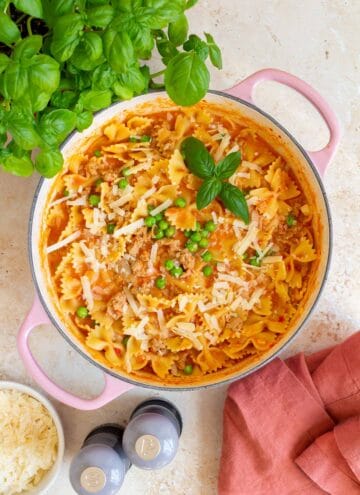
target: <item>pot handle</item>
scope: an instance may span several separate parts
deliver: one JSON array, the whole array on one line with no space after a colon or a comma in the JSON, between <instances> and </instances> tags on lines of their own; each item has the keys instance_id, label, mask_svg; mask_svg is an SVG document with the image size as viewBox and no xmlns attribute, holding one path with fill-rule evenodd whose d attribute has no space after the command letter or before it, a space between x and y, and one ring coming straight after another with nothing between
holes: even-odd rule
<instances>
[{"instance_id":1,"label":"pot handle","mask_svg":"<svg viewBox=\"0 0 360 495\"><path fill-rule=\"evenodd\" d=\"M340 140L340 125L337 117L331 108L322 96L313 88L308 84L295 76L283 71L276 69L265 69L254 73L236 85L225 91L226 93L243 99L253 104L253 91L256 85L263 81L275 81L285 85L297 91L310 101L319 112L323 118L330 132L330 136L328 144L322 150L311 152L307 152L309 156L314 163L320 175L323 176L327 167L335 153Z\"/></svg>"},{"instance_id":2,"label":"pot handle","mask_svg":"<svg viewBox=\"0 0 360 495\"><path fill-rule=\"evenodd\" d=\"M104 387L100 395L92 399L84 399L76 396L66 391L53 382L44 372L34 358L28 345L28 339L31 332L38 325L51 323L36 294L33 305L26 317L19 330L17 337L17 344L19 353L27 370L37 384L41 386L50 396L67 405L82 410L93 410L101 407L127 391L134 386L104 373L105 383Z\"/></svg>"}]
</instances>

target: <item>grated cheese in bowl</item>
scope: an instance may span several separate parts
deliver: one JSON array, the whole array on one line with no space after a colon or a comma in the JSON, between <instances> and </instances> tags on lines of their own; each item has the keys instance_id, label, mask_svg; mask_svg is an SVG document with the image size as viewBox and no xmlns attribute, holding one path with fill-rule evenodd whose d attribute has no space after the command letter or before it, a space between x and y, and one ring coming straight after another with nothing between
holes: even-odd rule
<instances>
[{"instance_id":1,"label":"grated cheese in bowl","mask_svg":"<svg viewBox=\"0 0 360 495\"><path fill-rule=\"evenodd\" d=\"M36 494L48 487L57 474L56 469L61 463L63 452L63 435L60 422L56 412L48 401L29 388L21 385L9 382L0 382L0 493L10 495L31 493Z\"/></svg>"}]
</instances>

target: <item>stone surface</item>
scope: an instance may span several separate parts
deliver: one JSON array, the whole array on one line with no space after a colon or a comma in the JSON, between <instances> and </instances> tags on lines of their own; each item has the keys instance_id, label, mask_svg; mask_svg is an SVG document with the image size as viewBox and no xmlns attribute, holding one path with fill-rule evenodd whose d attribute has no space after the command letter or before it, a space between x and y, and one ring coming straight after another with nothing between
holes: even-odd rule
<instances>
[{"instance_id":1,"label":"stone surface","mask_svg":"<svg viewBox=\"0 0 360 495\"><path fill-rule=\"evenodd\" d=\"M299 2L292 0L225 0L221 2L200 0L197 6L189 12L192 30L199 33L206 31L213 33L223 50L224 71L212 71L212 88L225 89L255 71L267 67L276 67L293 73L314 86L329 102L340 118L344 135L338 152L325 177L324 182L332 210L334 233L333 260L327 284L317 308L299 336L286 351L286 355L300 350L311 351L342 340L360 327L360 211L359 207L360 115L360 66L359 46L360 2L356 0L306 0ZM96 412L81 412L56 403L57 408L63 420L66 437L66 456L61 475L51 491L51 495L73 495L68 479L68 463L90 429L103 422L124 422L135 405L144 398L162 395L175 402L182 412L185 426L178 455L171 465L161 471L149 473L132 468L119 494L132 495L215 495L221 440L222 409L226 386L198 392L157 394L149 390L136 388ZM24 180L0 173L1 205L0 230L0 379L9 379L35 385L26 373L16 350L15 337L18 328L32 302L34 291L27 260L27 223L37 178ZM49 326L34 331L31 342L34 353L47 371L62 386L84 396L94 395L101 389L102 375L96 368L86 362ZM280 121L309 149L319 148L326 143L326 128L318 115L308 103L291 91L274 83L265 83L256 90L255 101Z\"/></svg>"}]
</instances>

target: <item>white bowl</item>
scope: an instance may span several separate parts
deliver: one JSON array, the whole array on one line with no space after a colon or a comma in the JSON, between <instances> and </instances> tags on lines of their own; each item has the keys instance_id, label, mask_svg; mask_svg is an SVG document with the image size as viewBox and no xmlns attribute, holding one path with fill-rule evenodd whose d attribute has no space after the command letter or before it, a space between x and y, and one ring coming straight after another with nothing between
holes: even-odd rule
<instances>
[{"instance_id":1,"label":"white bowl","mask_svg":"<svg viewBox=\"0 0 360 495\"><path fill-rule=\"evenodd\" d=\"M0 390L6 389L17 390L32 397L40 402L46 408L53 420L57 431L58 440L57 457L52 467L44 476L36 487L22 493L25 495L36 495L45 494L49 488L54 482L60 471L64 455L64 433L60 418L57 412L51 403L51 402L38 392L30 387L19 383L8 381L0 381Z\"/></svg>"}]
</instances>

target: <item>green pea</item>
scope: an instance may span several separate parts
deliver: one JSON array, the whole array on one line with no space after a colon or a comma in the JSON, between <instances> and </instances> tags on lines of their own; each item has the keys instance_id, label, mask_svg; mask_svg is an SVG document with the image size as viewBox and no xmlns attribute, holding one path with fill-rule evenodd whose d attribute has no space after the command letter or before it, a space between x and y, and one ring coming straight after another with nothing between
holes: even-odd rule
<instances>
[{"instance_id":1,"label":"green pea","mask_svg":"<svg viewBox=\"0 0 360 495\"><path fill-rule=\"evenodd\" d=\"M64 197L66 197L70 195L70 192L66 189L64 189L63 194Z\"/></svg>"},{"instance_id":2,"label":"green pea","mask_svg":"<svg viewBox=\"0 0 360 495\"><path fill-rule=\"evenodd\" d=\"M131 338L129 337L131 336L127 335L123 337L122 342L123 345L126 349L129 339Z\"/></svg>"},{"instance_id":3,"label":"green pea","mask_svg":"<svg viewBox=\"0 0 360 495\"><path fill-rule=\"evenodd\" d=\"M206 230L202 230L200 233L201 237L206 238L210 235L210 232Z\"/></svg>"},{"instance_id":4,"label":"green pea","mask_svg":"<svg viewBox=\"0 0 360 495\"><path fill-rule=\"evenodd\" d=\"M184 233L185 237L189 238L192 234L192 231L190 230L185 230Z\"/></svg>"},{"instance_id":5,"label":"green pea","mask_svg":"<svg viewBox=\"0 0 360 495\"><path fill-rule=\"evenodd\" d=\"M113 234L115 229L115 224L113 223L109 223L111 224L107 224L107 233L109 234Z\"/></svg>"},{"instance_id":6,"label":"green pea","mask_svg":"<svg viewBox=\"0 0 360 495\"><path fill-rule=\"evenodd\" d=\"M195 242L195 243L200 241L201 239L201 234L198 232L193 233L190 237L191 241Z\"/></svg>"},{"instance_id":7,"label":"green pea","mask_svg":"<svg viewBox=\"0 0 360 495\"><path fill-rule=\"evenodd\" d=\"M147 227L151 227L155 225L156 221L154 217L150 216L149 216L145 218L144 222Z\"/></svg>"},{"instance_id":8,"label":"green pea","mask_svg":"<svg viewBox=\"0 0 360 495\"><path fill-rule=\"evenodd\" d=\"M121 189L125 189L128 185L128 183L127 179L123 178L121 179L120 179L118 183L118 187Z\"/></svg>"},{"instance_id":9,"label":"green pea","mask_svg":"<svg viewBox=\"0 0 360 495\"><path fill-rule=\"evenodd\" d=\"M171 226L169 226L165 231L165 236L168 237L173 237L175 235L176 231L175 227Z\"/></svg>"},{"instance_id":10,"label":"green pea","mask_svg":"<svg viewBox=\"0 0 360 495\"><path fill-rule=\"evenodd\" d=\"M130 136L129 139L129 141L133 143L138 142L138 138L135 136Z\"/></svg>"},{"instance_id":11,"label":"green pea","mask_svg":"<svg viewBox=\"0 0 360 495\"><path fill-rule=\"evenodd\" d=\"M157 223L158 223L162 220L164 216L163 217L163 213L159 213L154 216L154 217Z\"/></svg>"},{"instance_id":12,"label":"green pea","mask_svg":"<svg viewBox=\"0 0 360 495\"><path fill-rule=\"evenodd\" d=\"M213 267L211 265L207 265L205 266L204 266L202 270L204 275L207 277L212 275L213 271Z\"/></svg>"},{"instance_id":13,"label":"green pea","mask_svg":"<svg viewBox=\"0 0 360 495\"><path fill-rule=\"evenodd\" d=\"M95 194L93 194L89 196L89 204L94 207L98 206L100 202L100 196Z\"/></svg>"},{"instance_id":14,"label":"green pea","mask_svg":"<svg viewBox=\"0 0 360 495\"><path fill-rule=\"evenodd\" d=\"M205 238L201 238L199 242L199 247L204 248L208 247L209 243L209 241Z\"/></svg>"},{"instance_id":15,"label":"green pea","mask_svg":"<svg viewBox=\"0 0 360 495\"><path fill-rule=\"evenodd\" d=\"M158 227L162 230L166 230L169 226L168 222L164 220L160 220L158 224Z\"/></svg>"},{"instance_id":16,"label":"green pea","mask_svg":"<svg viewBox=\"0 0 360 495\"><path fill-rule=\"evenodd\" d=\"M189 364L185 366L183 370L184 374L189 375L191 375L193 372L193 366L190 364Z\"/></svg>"},{"instance_id":17,"label":"green pea","mask_svg":"<svg viewBox=\"0 0 360 495\"><path fill-rule=\"evenodd\" d=\"M170 271L171 270L175 267L174 261L170 259L167 259L164 263L164 265L166 269L166 270Z\"/></svg>"},{"instance_id":18,"label":"green pea","mask_svg":"<svg viewBox=\"0 0 360 495\"><path fill-rule=\"evenodd\" d=\"M201 224L197 221L196 224L195 230L198 231L200 231L202 228Z\"/></svg>"},{"instance_id":19,"label":"green pea","mask_svg":"<svg viewBox=\"0 0 360 495\"><path fill-rule=\"evenodd\" d=\"M154 235L154 238L160 240L158 239L162 239L164 236L164 231L160 230L157 230Z\"/></svg>"},{"instance_id":20,"label":"green pea","mask_svg":"<svg viewBox=\"0 0 360 495\"><path fill-rule=\"evenodd\" d=\"M297 222L295 217L291 214L290 213L287 217L286 222L288 226L289 227L290 227L294 226Z\"/></svg>"},{"instance_id":21,"label":"green pea","mask_svg":"<svg viewBox=\"0 0 360 495\"><path fill-rule=\"evenodd\" d=\"M198 244L192 241L188 241L186 244L187 249L192 253L193 253L197 252L198 248Z\"/></svg>"},{"instance_id":22,"label":"green pea","mask_svg":"<svg viewBox=\"0 0 360 495\"><path fill-rule=\"evenodd\" d=\"M166 286L166 279L163 277L157 277L155 281L155 286L159 289L164 289Z\"/></svg>"},{"instance_id":23,"label":"green pea","mask_svg":"<svg viewBox=\"0 0 360 495\"><path fill-rule=\"evenodd\" d=\"M122 175L125 177L129 177L127 176L131 175L131 172L129 167L124 168L122 171Z\"/></svg>"},{"instance_id":24,"label":"green pea","mask_svg":"<svg viewBox=\"0 0 360 495\"><path fill-rule=\"evenodd\" d=\"M242 259L245 260L248 258L248 254L246 252L242 255Z\"/></svg>"},{"instance_id":25,"label":"green pea","mask_svg":"<svg viewBox=\"0 0 360 495\"><path fill-rule=\"evenodd\" d=\"M170 274L176 278L179 278L183 273L183 269L180 267L175 267L170 270Z\"/></svg>"},{"instance_id":26,"label":"green pea","mask_svg":"<svg viewBox=\"0 0 360 495\"><path fill-rule=\"evenodd\" d=\"M148 207L147 208L148 212L151 212L155 207L155 206L150 204L146 206Z\"/></svg>"},{"instance_id":27,"label":"green pea","mask_svg":"<svg viewBox=\"0 0 360 495\"><path fill-rule=\"evenodd\" d=\"M148 135L144 135L140 137L140 141L143 142L150 142L152 138L150 138L152 137Z\"/></svg>"},{"instance_id":28,"label":"green pea","mask_svg":"<svg viewBox=\"0 0 360 495\"><path fill-rule=\"evenodd\" d=\"M102 155L102 154L101 150L95 150L93 153L93 155L97 157L101 157Z\"/></svg>"},{"instance_id":29,"label":"green pea","mask_svg":"<svg viewBox=\"0 0 360 495\"><path fill-rule=\"evenodd\" d=\"M250 265L259 267L261 264L261 262L258 257L255 256L251 258L250 259L249 261Z\"/></svg>"},{"instance_id":30,"label":"green pea","mask_svg":"<svg viewBox=\"0 0 360 495\"><path fill-rule=\"evenodd\" d=\"M79 318L86 318L89 314L89 313L88 309L84 306L81 306L77 308L76 313Z\"/></svg>"},{"instance_id":31,"label":"green pea","mask_svg":"<svg viewBox=\"0 0 360 495\"><path fill-rule=\"evenodd\" d=\"M216 226L214 222L211 220L207 222L206 222L204 226L204 229L209 232L214 232L216 230Z\"/></svg>"},{"instance_id":32,"label":"green pea","mask_svg":"<svg viewBox=\"0 0 360 495\"><path fill-rule=\"evenodd\" d=\"M95 182L95 184L94 182L95 187L99 187L103 181L103 180L102 178L98 178Z\"/></svg>"},{"instance_id":33,"label":"green pea","mask_svg":"<svg viewBox=\"0 0 360 495\"><path fill-rule=\"evenodd\" d=\"M174 205L178 207L183 208L186 206L186 202L185 198L181 197L177 198L176 198L174 202Z\"/></svg>"},{"instance_id":34,"label":"green pea","mask_svg":"<svg viewBox=\"0 0 360 495\"><path fill-rule=\"evenodd\" d=\"M212 260L213 256L211 252L209 251L207 251L205 252L201 255L201 257L205 262L210 262Z\"/></svg>"}]
</instances>

